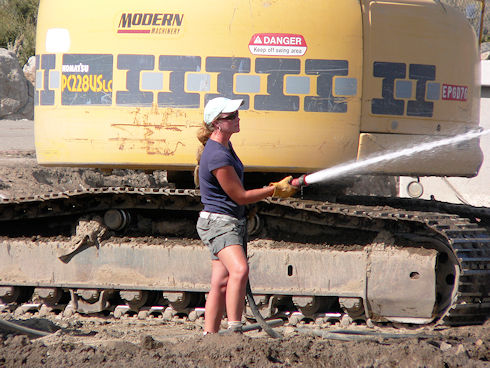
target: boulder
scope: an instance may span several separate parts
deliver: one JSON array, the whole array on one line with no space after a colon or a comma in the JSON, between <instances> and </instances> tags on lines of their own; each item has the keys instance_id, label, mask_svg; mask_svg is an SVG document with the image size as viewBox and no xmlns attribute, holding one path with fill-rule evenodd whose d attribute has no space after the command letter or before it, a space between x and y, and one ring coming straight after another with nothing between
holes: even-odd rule
<instances>
[{"instance_id":1,"label":"boulder","mask_svg":"<svg viewBox=\"0 0 490 368\"><path fill-rule=\"evenodd\" d=\"M13 52L0 48L0 119L33 119L33 112L34 88L31 82L26 79L16 56Z\"/></svg>"},{"instance_id":2,"label":"boulder","mask_svg":"<svg viewBox=\"0 0 490 368\"><path fill-rule=\"evenodd\" d=\"M481 53L490 52L490 42L484 42L482 43L481 43L480 47L480 51Z\"/></svg>"},{"instance_id":3,"label":"boulder","mask_svg":"<svg viewBox=\"0 0 490 368\"><path fill-rule=\"evenodd\" d=\"M490 56L490 42L482 42L480 46L480 56L481 60L488 60Z\"/></svg>"},{"instance_id":4,"label":"boulder","mask_svg":"<svg viewBox=\"0 0 490 368\"><path fill-rule=\"evenodd\" d=\"M35 56L31 56L28 60L26 64L24 65L23 70L25 76L27 80L31 82L34 86L35 85L36 71L36 58Z\"/></svg>"}]
</instances>

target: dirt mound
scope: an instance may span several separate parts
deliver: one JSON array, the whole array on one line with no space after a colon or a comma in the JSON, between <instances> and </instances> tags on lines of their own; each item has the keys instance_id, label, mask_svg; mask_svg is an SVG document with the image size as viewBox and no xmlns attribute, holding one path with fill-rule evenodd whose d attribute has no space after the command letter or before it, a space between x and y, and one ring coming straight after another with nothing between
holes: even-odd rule
<instances>
[{"instance_id":1,"label":"dirt mound","mask_svg":"<svg viewBox=\"0 0 490 368\"><path fill-rule=\"evenodd\" d=\"M33 152L0 152L0 196L5 198L20 197L81 189L105 187L142 187L159 188L168 186L165 171L155 171L147 173L141 170L124 170L120 169L105 171L100 169L84 168L43 167L38 165Z\"/></svg>"}]
</instances>

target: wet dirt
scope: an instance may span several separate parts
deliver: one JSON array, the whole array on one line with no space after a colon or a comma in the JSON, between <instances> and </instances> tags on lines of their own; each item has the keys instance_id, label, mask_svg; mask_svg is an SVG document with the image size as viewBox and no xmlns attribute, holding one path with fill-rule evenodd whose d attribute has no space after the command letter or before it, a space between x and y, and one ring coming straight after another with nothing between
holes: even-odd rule
<instances>
[{"instance_id":1,"label":"wet dirt","mask_svg":"<svg viewBox=\"0 0 490 368\"><path fill-rule=\"evenodd\" d=\"M415 334L419 336L399 338L386 338L379 336L368 336L369 340L347 341L304 335L294 326L287 325L277 329L285 336L281 339L271 339L262 331L249 332L242 335L214 335L202 336L202 319L192 323L184 318L165 320L160 316L140 321L136 316L125 316L118 320L112 315L83 316L76 314L65 318L64 314L31 312L20 316L7 309L0 310L0 318L21 323L34 328L52 332L49 336L36 339L14 333L5 329L0 329L0 367L126 367L380 367L490 367L490 322L477 326L426 328L397 325L368 327L364 325L345 326L337 322L331 325L322 325L324 330L358 330L376 333ZM94 187L111 186L161 187L167 185L165 174L160 172L150 174L136 171L120 170L110 173L92 169L62 168L48 168L37 166L33 151L1 151L0 156L0 196L5 198L29 196L49 192L56 192ZM312 330L319 327L313 323L299 326Z\"/></svg>"}]
</instances>

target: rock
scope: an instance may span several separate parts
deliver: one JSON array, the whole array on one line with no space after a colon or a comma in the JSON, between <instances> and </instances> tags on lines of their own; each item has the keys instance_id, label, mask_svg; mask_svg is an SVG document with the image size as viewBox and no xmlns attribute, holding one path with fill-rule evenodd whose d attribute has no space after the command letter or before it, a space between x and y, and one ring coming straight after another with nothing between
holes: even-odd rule
<instances>
[{"instance_id":1,"label":"rock","mask_svg":"<svg viewBox=\"0 0 490 368\"><path fill-rule=\"evenodd\" d=\"M146 335L142 337L141 341L141 345L144 349L149 350L160 348L163 346L163 343L158 341L154 340L152 336L148 335Z\"/></svg>"},{"instance_id":2,"label":"rock","mask_svg":"<svg viewBox=\"0 0 490 368\"><path fill-rule=\"evenodd\" d=\"M485 42L480 45L480 52L482 53L490 51L490 42Z\"/></svg>"},{"instance_id":3,"label":"rock","mask_svg":"<svg viewBox=\"0 0 490 368\"><path fill-rule=\"evenodd\" d=\"M440 350L444 352L449 350L450 348L451 350L452 345L449 344L445 342L442 342L440 345Z\"/></svg>"},{"instance_id":4,"label":"rock","mask_svg":"<svg viewBox=\"0 0 490 368\"><path fill-rule=\"evenodd\" d=\"M291 326L289 326L284 328L284 335L287 336L294 336L298 335L298 334L295 328Z\"/></svg>"},{"instance_id":5,"label":"rock","mask_svg":"<svg viewBox=\"0 0 490 368\"><path fill-rule=\"evenodd\" d=\"M353 319L349 316L346 314L345 313L342 317L340 324L343 327L349 327L353 321Z\"/></svg>"},{"instance_id":6,"label":"rock","mask_svg":"<svg viewBox=\"0 0 490 368\"><path fill-rule=\"evenodd\" d=\"M463 353L467 352L466 351L465 346L464 348L463 344L459 344L456 350L455 354L457 355Z\"/></svg>"},{"instance_id":7,"label":"rock","mask_svg":"<svg viewBox=\"0 0 490 368\"><path fill-rule=\"evenodd\" d=\"M32 83L32 85L35 85L36 73L36 60L35 56L31 56L23 68L23 72L26 79Z\"/></svg>"},{"instance_id":8,"label":"rock","mask_svg":"<svg viewBox=\"0 0 490 368\"><path fill-rule=\"evenodd\" d=\"M14 339L11 340L11 344L15 346L25 346L29 344L30 342L27 336L23 335L18 335L12 338Z\"/></svg>"},{"instance_id":9,"label":"rock","mask_svg":"<svg viewBox=\"0 0 490 368\"><path fill-rule=\"evenodd\" d=\"M0 48L0 119L4 118L15 119L33 119L33 113L34 89L33 84L26 79L17 59L14 53L5 49Z\"/></svg>"},{"instance_id":10,"label":"rock","mask_svg":"<svg viewBox=\"0 0 490 368\"><path fill-rule=\"evenodd\" d=\"M33 84L28 80L26 80L26 81L28 88L28 101L24 108L19 112L20 115L23 119L32 120L34 119L34 99L35 89Z\"/></svg>"},{"instance_id":11,"label":"rock","mask_svg":"<svg viewBox=\"0 0 490 368\"><path fill-rule=\"evenodd\" d=\"M290 316L288 322L291 326L296 326L301 321L303 317L294 314Z\"/></svg>"}]
</instances>

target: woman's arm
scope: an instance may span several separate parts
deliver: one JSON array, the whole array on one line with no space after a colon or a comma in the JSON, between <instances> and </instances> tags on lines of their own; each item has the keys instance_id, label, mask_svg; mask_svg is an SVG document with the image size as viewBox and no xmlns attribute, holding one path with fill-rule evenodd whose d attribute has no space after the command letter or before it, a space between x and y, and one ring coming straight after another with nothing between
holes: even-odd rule
<instances>
[{"instance_id":1,"label":"woman's arm","mask_svg":"<svg viewBox=\"0 0 490 368\"><path fill-rule=\"evenodd\" d=\"M254 203L272 195L274 192L274 186L269 186L267 187L249 190L245 190L236 172L232 166L224 166L212 171L213 174L217 179L220 185L227 195L235 202L240 205L244 205Z\"/></svg>"}]
</instances>

